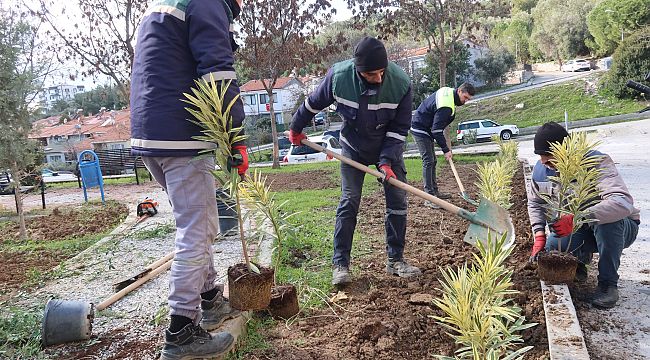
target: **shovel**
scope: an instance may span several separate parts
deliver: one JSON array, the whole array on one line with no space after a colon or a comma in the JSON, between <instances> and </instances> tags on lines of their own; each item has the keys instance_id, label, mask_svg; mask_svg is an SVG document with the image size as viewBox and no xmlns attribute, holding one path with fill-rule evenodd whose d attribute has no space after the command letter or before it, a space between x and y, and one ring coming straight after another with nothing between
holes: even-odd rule
<instances>
[{"instance_id":1,"label":"shovel","mask_svg":"<svg viewBox=\"0 0 650 360\"><path fill-rule=\"evenodd\" d=\"M479 206L479 203L471 199L469 195L465 190L464 186L462 184L454 164L453 160L450 158L448 161L458 185L461 192L460 194L462 198L468 202L473 205Z\"/></svg>"},{"instance_id":2,"label":"shovel","mask_svg":"<svg viewBox=\"0 0 650 360\"><path fill-rule=\"evenodd\" d=\"M95 306L94 304L80 301L71 301L55 299L51 299L47 302L42 323L41 333L42 343L45 346L69 342L89 339L91 335L92 327L95 311L102 311L123 297L130 292L171 267L173 259L171 258L163 263L161 261L170 255L168 255L153 264L160 263L157 268L150 269L141 277Z\"/></svg>"},{"instance_id":3,"label":"shovel","mask_svg":"<svg viewBox=\"0 0 650 360\"><path fill-rule=\"evenodd\" d=\"M389 184L402 189L416 196L429 201L454 214L471 222L467 232L464 238L464 241L473 245L480 241L487 245L487 239L488 233L499 236L506 235L505 247L509 247L514 244L515 237L514 228L512 221L507 211L493 202L486 199L482 198L476 212L474 213L438 198L412 186L393 178L388 179ZM381 179L384 179L384 174L369 167L329 150L304 138L301 143L313 149L324 153L358 169Z\"/></svg>"},{"instance_id":4,"label":"shovel","mask_svg":"<svg viewBox=\"0 0 650 360\"><path fill-rule=\"evenodd\" d=\"M163 257L153 263L146 268L139 272L114 283L113 284L113 291L118 292L127 287L135 282L139 279L145 276L152 271L156 269L170 260L174 258L175 251L172 251Z\"/></svg>"}]
</instances>

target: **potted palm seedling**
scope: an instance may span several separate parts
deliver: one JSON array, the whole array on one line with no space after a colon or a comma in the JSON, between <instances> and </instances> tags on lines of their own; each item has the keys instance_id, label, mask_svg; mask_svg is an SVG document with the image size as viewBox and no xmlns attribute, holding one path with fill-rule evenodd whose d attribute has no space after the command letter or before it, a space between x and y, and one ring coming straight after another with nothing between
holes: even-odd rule
<instances>
[{"instance_id":1,"label":"potted palm seedling","mask_svg":"<svg viewBox=\"0 0 650 360\"><path fill-rule=\"evenodd\" d=\"M191 120L203 128L201 137L197 135L196 139L216 144L216 150L206 150L202 156L215 156L218 167L212 173L218 184L224 189L227 196L234 201L239 225L239 233L243 251L244 263L234 265L228 268L229 301L232 307L241 310L259 310L264 309L270 304L271 289L273 282L273 269L259 266L251 262L248 252L246 237L243 226L242 212L239 185L242 180L233 164L236 163L240 154L233 154L232 149L233 145L242 141L247 137L241 134L242 127L233 128L230 111L234 103L240 100L238 95L225 105L225 94L231 82L222 81L219 85L213 78L209 80L196 80L196 88L191 89L192 94L184 94L187 100L183 101L193 106L186 108L196 120Z\"/></svg>"},{"instance_id":2,"label":"potted palm seedling","mask_svg":"<svg viewBox=\"0 0 650 360\"><path fill-rule=\"evenodd\" d=\"M600 193L597 187L601 172L597 166L602 157L593 152L598 142L590 142L584 132L571 134L560 143L551 143L551 152L556 170L556 175L548 177L556 193L555 197L549 194L539 194L547 204L546 215L549 223L552 223L565 214L573 214L573 227L566 246L559 241L557 250L541 253L538 257L538 274L542 280L555 283L563 283L572 281L575 276L578 260L574 254L578 248L572 247L573 234L590 220L590 208L600 200Z\"/></svg>"},{"instance_id":3,"label":"potted palm seedling","mask_svg":"<svg viewBox=\"0 0 650 360\"><path fill-rule=\"evenodd\" d=\"M275 249L274 274L274 285L271 291L271 299L269 307L269 311L273 317L281 319L288 319L299 313L298 294L295 286L291 284L285 284L279 285L276 278L282 261L282 245L287 235L293 235L293 227L287 220L295 214L282 212L282 208L286 202L278 203L266 182L266 178L256 171L252 177L248 177L245 181L240 184L240 189L243 197L257 215L256 220L257 223L268 223L271 231L267 232L262 230L265 227L257 226L261 236L270 235L274 238L276 245Z\"/></svg>"}]
</instances>

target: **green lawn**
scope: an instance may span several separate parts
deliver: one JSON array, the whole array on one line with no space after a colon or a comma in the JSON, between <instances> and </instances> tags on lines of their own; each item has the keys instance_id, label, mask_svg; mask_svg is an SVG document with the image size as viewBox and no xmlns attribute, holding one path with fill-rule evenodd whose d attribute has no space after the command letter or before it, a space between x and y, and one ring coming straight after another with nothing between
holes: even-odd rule
<instances>
[{"instance_id":1,"label":"green lawn","mask_svg":"<svg viewBox=\"0 0 650 360\"><path fill-rule=\"evenodd\" d=\"M491 98L457 108L456 122L450 127L455 131L458 122L474 119L488 118L503 124L515 124L521 128L531 126L540 125L549 121L564 121L564 110L568 112L569 121L631 113L642 109L648 104L628 99L623 99L595 94L585 94L586 82L596 83L600 74L593 74L584 78L573 81ZM515 105L523 102L524 108L520 110L515 109Z\"/></svg>"}]
</instances>

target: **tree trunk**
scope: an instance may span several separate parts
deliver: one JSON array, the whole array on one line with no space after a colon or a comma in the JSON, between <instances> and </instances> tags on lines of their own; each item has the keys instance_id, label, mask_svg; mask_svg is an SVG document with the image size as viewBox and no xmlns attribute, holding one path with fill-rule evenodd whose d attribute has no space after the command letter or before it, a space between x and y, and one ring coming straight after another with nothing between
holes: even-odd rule
<instances>
[{"instance_id":1,"label":"tree trunk","mask_svg":"<svg viewBox=\"0 0 650 360\"><path fill-rule=\"evenodd\" d=\"M271 126L273 142L273 153L272 151L273 163L272 168L277 170L280 166L278 156L279 158L279 153L278 136L276 123L275 118L274 105L274 98L273 94L272 90L267 92L269 99L269 108L271 119Z\"/></svg>"},{"instance_id":2,"label":"tree trunk","mask_svg":"<svg viewBox=\"0 0 650 360\"><path fill-rule=\"evenodd\" d=\"M20 175L17 163L14 161L11 171L13 177L14 187L14 193L16 205L16 209L18 217L19 227L19 240L26 240L27 236L26 228L25 219L22 200L20 189Z\"/></svg>"},{"instance_id":3,"label":"tree trunk","mask_svg":"<svg viewBox=\"0 0 650 360\"><path fill-rule=\"evenodd\" d=\"M445 51L440 51L439 53L440 57L439 68L439 73L440 71L439 78L440 82L439 87L445 87L446 85L446 71L447 59L447 55Z\"/></svg>"}]
</instances>

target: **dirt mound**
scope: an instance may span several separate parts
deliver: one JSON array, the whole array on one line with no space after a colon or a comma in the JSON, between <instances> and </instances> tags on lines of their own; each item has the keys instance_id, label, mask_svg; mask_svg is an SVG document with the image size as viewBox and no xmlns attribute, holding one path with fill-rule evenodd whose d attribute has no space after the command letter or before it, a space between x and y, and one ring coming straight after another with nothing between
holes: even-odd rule
<instances>
[{"instance_id":1,"label":"dirt mound","mask_svg":"<svg viewBox=\"0 0 650 360\"><path fill-rule=\"evenodd\" d=\"M267 174L267 184L270 184L273 191L294 191L318 189L335 188L339 186L339 183L334 179L331 170L310 170L310 171L290 173Z\"/></svg>"},{"instance_id":2,"label":"dirt mound","mask_svg":"<svg viewBox=\"0 0 650 360\"><path fill-rule=\"evenodd\" d=\"M40 249L39 243L58 241L74 238L81 238L107 232L116 226L125 218L128 211L124 205L114 202L107 202L106 205L96 204L88 204L55 208L50 214L26 219L26 225L30 247ZM36 280L44 273L91 245L92 241L75 243L60 247L56 250L14 250L14 248L25 244L18 240L19 229L17 223L12 223L3 227L3 231L0 237L0 261L3 265L4 270L0 273L0 295L13 291L22 286L30 286L30 280Z\"/></svg>"},{"instance_id":3,"label":"dirt mound","mask_svg":"<svg viewBox=\"0 0 650 360\"><path fill-rule=\"evenodd\" d=\"M412 304L408 301L411 295L423 293L440 297L440 267L461 265L470 259L474 248L462 241L469 222L441 210L434 210L424 207L424 201L409 195L409 214L405 258L423 270L423 276L407 280L385 274L385 245L381 239L372 243L373 253L362 259L353 259L352 269L356 281L343 289L350 299L339 308L335 306L336 315L329 309L317 310L288 328L282 323L264 335L270 343L269 349L253 354L262 358L285 359L425 359L437 354L452 355L456 346L443 328L431 317L444 315L433 305ZM507 265L515 269L513 280L515 288L521 292L515 299L529 322L536 322L540 324L523 332L525 343L535 348L527 354L526 359L548 359L548 346L540 286L535 271L527 265L531 242L531 236L527 214L523 174L520 170L513 180L513 206L510 210L516 229L518 246ZM363 199L359 217L359 232L382 237L384 225L384 202L382 192L377 192ZM460 165L458 169L469 194L476 194L474 165ZM440 190L454 194L458 192L452 176L440 179ZM452 203L474 210L455 194ZM412 184L419 187L423 184Z\"/></svg>"}]
</instances>

